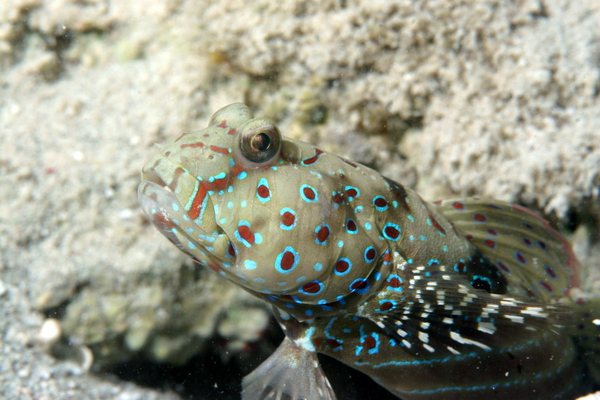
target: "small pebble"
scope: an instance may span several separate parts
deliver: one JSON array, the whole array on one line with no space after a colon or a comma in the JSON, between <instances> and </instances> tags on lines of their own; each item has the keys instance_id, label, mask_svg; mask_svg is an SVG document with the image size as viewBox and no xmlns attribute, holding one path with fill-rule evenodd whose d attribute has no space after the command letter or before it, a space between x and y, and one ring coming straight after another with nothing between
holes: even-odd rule
<instances>
[{"instance_id":1,"label":"small pebble","mask_svg":"<svg viewBox=\"0 0 600 400\"><path fill-rule=\"evenodd\" d=\"M42 346L49 348L53 344L61 338L62 332L59 321L53 318L48 318L43 322L39 332L36 338Z\"/></svg>"}]
</instances>

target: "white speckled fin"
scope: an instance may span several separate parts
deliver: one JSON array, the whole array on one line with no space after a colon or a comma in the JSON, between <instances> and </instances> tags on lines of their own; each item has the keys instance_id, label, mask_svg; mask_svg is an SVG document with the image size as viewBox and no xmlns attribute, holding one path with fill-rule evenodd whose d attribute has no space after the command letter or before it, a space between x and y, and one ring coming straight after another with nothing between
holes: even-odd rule
<instances>
[{"instance_id":1,"label":"white speckled fin","mask_svg":"<svg viewBox=\"0 0 600 400\"><path fill-rule=\"evenodd\" d=\"M547 304L533 298L494 294L472 287L466 277L443 265L420 266L403 262L398 253L394 251L394 258L397 262L399 275L390 275L402 283L398 291L398 285L384 287L373 301L365 302L358 310L357 315L368 318L387 332L389 337L405 347L407 352L415 355L433 353L444 355L463 354L477 350L491 351L502 347L509 343L523 343L552 332L557 334L573 324L572 307L560 304Z\"/></svg>"},{"instance_id":2,"label":"white speckled fin","mask_svg":"<svg viewBox=\"0 0 600 400\"><path fill-rule=\"evenodd\" d=\"M316 353L299 347L286 337L282 343L274 353L257 368L243 379L242 386L242 400L336 400L335 395L318 361Z\"/></svg>"}]
</instances>

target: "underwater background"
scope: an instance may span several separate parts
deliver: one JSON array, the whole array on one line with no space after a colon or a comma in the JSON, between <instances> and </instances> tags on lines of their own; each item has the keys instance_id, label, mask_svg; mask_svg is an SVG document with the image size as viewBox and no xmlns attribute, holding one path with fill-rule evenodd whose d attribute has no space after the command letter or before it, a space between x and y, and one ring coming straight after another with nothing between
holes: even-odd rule
<instances>
[{"instance_id":1,"label":"underwater background","mask_svg":"<svg viewBox=\"0 0 600 400\"><path fill-rule=\"evenodd\" d=\"M0 397L10 399L239 399L240 381L276 348L282 336L265 305L203 267L195 266L159 235L144 217L135 195L141 168L156 151L155 145L188 131L203 129L212 113L226 104L242 100L258 115L276 120L283 134L375 168L383 174L414 189L427 200L461 196L482 196L519 203L539 212L572 241L584 267L584 288L600 294L600 3L582 0L450 1L202 1L182 0L132 1L4 0L0 6ZM324 359L325 369L340 399L394 398L370 380L332 360Z\"/></svg>"}]
</instances>

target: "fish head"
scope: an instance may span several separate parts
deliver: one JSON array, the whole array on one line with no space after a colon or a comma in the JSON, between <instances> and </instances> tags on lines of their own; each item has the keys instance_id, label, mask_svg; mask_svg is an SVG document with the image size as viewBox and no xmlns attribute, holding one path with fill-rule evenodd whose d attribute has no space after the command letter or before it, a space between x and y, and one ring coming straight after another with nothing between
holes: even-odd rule
<instances>
[{"instance_id":1,"label":"fish head","mask_svg":"<svg viewBox=\"0 0 600 400\"><path fill-rule=\"evenodd\" d=\"M144 166L138 193L142 208L159 231L183 251L249 291L262 294L287 295L295 301L307 304L334 300L353 291L352 285L365 274L358 268L352 268L352 260L374 259L379 255L375 247L367 253L369 237L362 237L361 247L353 246L350 242L360 225L369 225L357 204L360 190L353 186L351 176L360 182L368 178L368 168L363 168L302 142L283 137L275 124L267 119L255 118L247 106L236 102L216 112L205 129L183 135L161 146L160 153ZM327 286L335 274L336 287L328 291Z\"/></svg>"}]
</instances>

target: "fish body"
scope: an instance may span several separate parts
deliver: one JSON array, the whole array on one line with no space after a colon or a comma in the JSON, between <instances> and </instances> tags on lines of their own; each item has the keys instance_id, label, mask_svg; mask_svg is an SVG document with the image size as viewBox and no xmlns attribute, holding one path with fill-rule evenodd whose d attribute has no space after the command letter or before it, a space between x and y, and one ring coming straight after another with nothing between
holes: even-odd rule
<instances>
[{"instance_id":1,"label":"fish body","mask_svg":"<svg viewBox=\"0 0 600 400\"><path fill-rule=\"evenodd\" d=\"M143 209L157 228L181 250L269 304L287 336L277 351L243 381L243 399L332 399L336 398L315 356L319 351L363 372L401 399L479 399L489 394L495 399L569 399L584 391L585 354L595 352L594 344L584 350L575 343L599 334L589 311L596 302L578 299L578 263L567 241L531 211L508 203L478 199L457 199L432 203L422 200L418 194L369 168L321 150L309 144L283 137L272 121L254 117L246 105L235 103L216 112L204 130L183 135L160 147L160 152L144 167L138 195Z\"/></svg>"}]
</instances>

